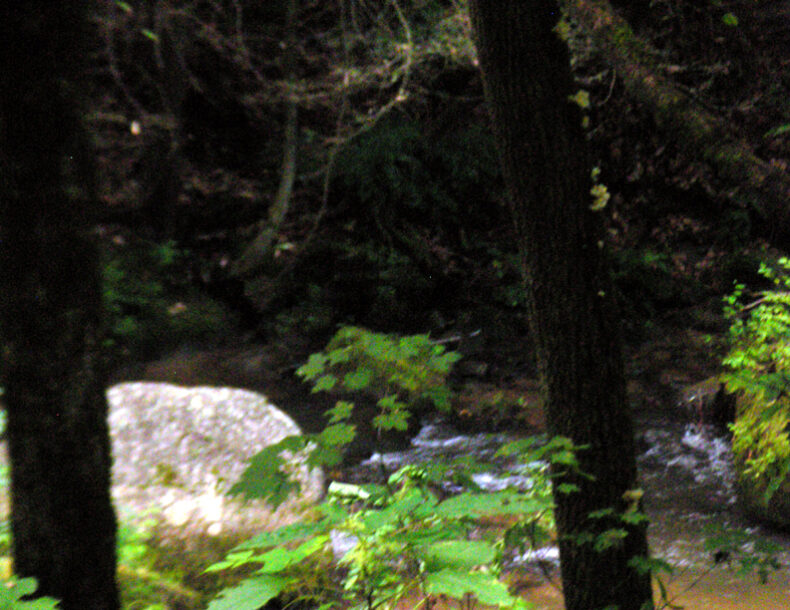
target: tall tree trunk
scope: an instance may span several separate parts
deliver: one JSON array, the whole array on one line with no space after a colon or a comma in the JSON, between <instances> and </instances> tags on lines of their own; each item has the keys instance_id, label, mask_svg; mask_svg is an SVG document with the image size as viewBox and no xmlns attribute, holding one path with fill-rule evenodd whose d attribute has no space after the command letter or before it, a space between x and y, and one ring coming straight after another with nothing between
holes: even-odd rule
<instances>
[{"instance_id":1,"label":"tall tree trunk","mask_svg":"<svg viewBox=\"0 0 790 610\"><path fill-rule=\"evenodd\" d=\"M621 610L636 610L652 604L650 576L628 566L631 558L647 556L646 531L641 527L626 527L619 518L590 518L591 512L612 509L620 514L632 507L637 478L631 418L626 399L618 316L605 257L602 212L592 210L590 166L578 107L567 98L574 93L567 48L553 30L559 17L556 1L470 0L470 10L485 87L521 247L531 326L536 342L546 396L548 427L552 434L565 436L584 448L577 453L581 470L595 479L557 470L554 486L563 589L568 610L590 610L616 606ZM621 542L600 552L579 539L581 535L602 533L613 528L625 528L628 534ZM561 485L573 484L579 491L563 494Z\"/></svg>"},{"instance_id":2,"label":"tall tree trunk","mask_svg":"<svg viewBox=\"0 0 790 610\"><path fill-rule=\"evenodd\" d=\"M103 371L97 354L101 343L102 297L98 253L90 232L88 204L95 203L92 181L92 156L80 120L77 102L86 51L83 43L90 39L87 16L88 3L31 1L8 4L0 21L0 286L0 332L2 336L2 380L7 411L11 477L13 555L16 574L38 578L41 593L61 599L64 610L111 610L120 607L115 579L115 517L110 498L110 450Z\"/></svg>"}]
</instances>

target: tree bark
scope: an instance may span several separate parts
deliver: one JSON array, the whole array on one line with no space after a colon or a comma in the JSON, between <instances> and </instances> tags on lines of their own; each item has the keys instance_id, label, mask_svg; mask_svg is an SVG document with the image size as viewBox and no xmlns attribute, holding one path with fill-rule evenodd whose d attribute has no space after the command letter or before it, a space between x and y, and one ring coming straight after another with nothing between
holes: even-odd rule
<instances>
[{"instance_id":1,"label":"tree bark","mask_svg":"<svg viewBox=\"0 0 790 610\"><path fill-rule=\"evenodd\" d=\"M78 104L86 43L91 37L87 14L89 3L32 1L8 5L0 21L0 280L0 331L2 335L4 401L7 409L11 480L13 557L16 574L36 577L40 594L58 598L64 610L111 610L120 607L115 579L116 523L110 496L110 455L104 376L98 352L101 344L102 296L98 252L91 234L89 203L96 203L92 182L92 154L81 124Z\"/></svg>"},{"instance_id":2,"label":"tree bark","mask_svg":"<svg viewBox=\"0 0 790 610\"><path fill-rule=\"evenodd\" d=\"M632 425L626 398L618 315L604 252L604 233L601 212L592 211L590 166L578 107L567 99L574 93L567 48L553 31L559 15L556 2L545 0L531 2L471 0L470 11L486 93L520 243L531 324L546 394L547 420L550 433L567 437L583 448L577 453L581 471L595 479L555 468L554 494L564 596L568 610L589 610L615 606L622 610L652 607L651 577L629 566L630 559L648 556L645 528L625 525L619 518L591 519L591 512L612 509L619 514L629 509L629 492L637 487ZM613 528L624 528L628 533L621 542L600 552L578 538L587 534L597 535ZM562 485L573 484L579 491L563 494Z\"/></svg>"}]
</instances>

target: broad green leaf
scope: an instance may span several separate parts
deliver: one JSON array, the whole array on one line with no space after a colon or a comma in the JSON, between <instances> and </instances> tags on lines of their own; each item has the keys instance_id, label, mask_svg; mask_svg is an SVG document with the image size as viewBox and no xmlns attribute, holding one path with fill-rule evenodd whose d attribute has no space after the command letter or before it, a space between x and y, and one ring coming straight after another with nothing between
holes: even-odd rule
<instances>
[{"instance_id":1,"label":"broad green leaf","mask_svg":"<svg viewBox=\"0 0 790 610\"><path fill-rule=\"evenodd\" d=\"M329 520L322 520L315 523L309 523L299 522L281 527L271 532L263 532L237 546L232 550L235 552L247 549L263 548L284 545L293 541L305 539L327 531L333 523Z\"/></svg>"},{"instance_id":2,"label":"broad green leaf","mask_svg":"<svg viewBox=\"0 0 790 610\"><path fill-rule=\"evenodd\" d=\"M397 394L391 394L381 398L377 401L377 405L383 410L388 411L401 409L406 407L403 402L397 400L398 397Z\"/></svg>"},{"instance_id":3,"label":"broad green leaf","mask_svg":"<svg viewBox=\"0 0 790 610\"><path fill-rule=\"evenodd\" d=\"M343 379L343 384L349 391L356 391L368 388L372 384L374 373L370 369L364 368L360 368L346 374Z\"/></svg>"},{"instance_id":4,"label":"broad green leaf","mask_svg":"<svg viewBox=\"0 0 790 610\"><path fill-rule=\"evenodd\" d=\"M296 374L302 377L306 380L311 380L324 372L328 359L324 354L318 353L314 353L309 356L307 363L297 369Z\"/></svg>"},{"instance_id":5,"label":"broad green leaf","mask_svg":"<svg viewBox=\"0 0 790 610\"><path fill-rule=\"evenodd\" d=\"M436 595L446 595L461 600L468 594L474 595L480 603L493 605L503 608L528 608L523 601L509 594L507 587L496 579L493 575L482 572L468 572L459 570L443 569L438 572L425 574L426 592Z\"/></svg>"},{"instance_id":6,"label":"broad green leaf","mask_svg":"<svg viewBox=\"0 0 790 610\"><path fill-rule=\"evenodd\" d=\"M334 375L328 374L320 377L316 382L313 387L312 392L314 393L322 391L327 391L331 390L337 384L337 379Z\"/></svg>"},{"instance_id":7,"label":"broad green leaf","mask_svg":"<svg viewBox=\"0 0 790 610\"><path fill-rule=\"evenodd\" d=\"M368 531L374 531L384 526L401 521L406 518L424 518L434 510L436 499L431 496L427 496L414 488L382 510L369 510L362 517L362 522Z\"/></svg>"},{"instance_id":8,"label":"broad green leaf","mask_svg":"<svg viewBox=\"0 0 790 610\"><path fill-rule=\"evenodd\" d=\"M342 462L343 456L343 445L319 443L312 448L307 462L310 467L333 467Z\"/></svg>"},{"instance_id":9,"label":"broad green leaf","mask_svg":"<svg viewBox=\"0 0 790 610\"><path fill-rule=\"evenodd\" d=\"M450 540L437 543L423 549L421 554L426 563L427 569L432 572L437 572L445 568L451 568L455 570L470 570L478 566L487 565L494 561L496 555L493 546L484 541L460 540Z\"/></svg>"},{"instance_id":10,"label":"broad green leaf","mask_svg":"<svg viewBox=\"0 0 790 610\"><path fill-rule=\"evenodd\" d=\"M478 493L466 492L450 498L442 502L436 509L437 514L442 517L449 518L475 517L494 515L507 515L511 514L530 515L550 509L552 504L549 498L532 497L512 490L506 490L501 492L489 493Z\"/></svg>"},{"instance_id":11,"label":"broad green leaf","mask_svg":"<svg viewBox=\"0 0 790 610\"><path fill-rule=\"evenodd\" d=\"M326 414L329 418L329 424L335 424L349 419L353 413L354 403L343 401L337 401L334 407L327 410Z\"/></svg>"},{"instance_id":12,"label":"broad green leaf","mask_svg":"<svg viewBox=\"0 0 790 610\"><path fill-rule=\"evenodd\" d=\"M393 411L378 415L373 420L374 426L383 430L389 430L406 431L408 428L408 421L409 413L405 411Z\"/></svg>"},{"instance_id":13,"label":"broad green leaf","mask_svg":"<svg viewBox=\"0 0 790 610\"><path fill-rule=\"evenodd\" d=\"M251 458L250 463L241 476L238 482L232 486L229 493L233 495L241 495L249 499L264 499L275 508L283 503L292 492L299 489L299 484L291 480L282 469L286 462L280 454L284 451L294 452L304 448L307 441L306 437L292 436L284 439L278 443L267 447Z\"/></svg>"},{"instance_id":14,"label":"broad green leaf","mask_svg":"<svg viewBox=\"0 0 790 610\"><path fill-rule=\"evenodd\" d=\"M254 554L252 550L244 550L246 551L234 552L230 552L225 560L212 564L203 571L207 573L236 568L249 563L253 560Z\"/></svg>"},{"instance_id":15,"label":"broad green leaf","mask_svg":"<svg viewBox=\"0 0 790 610\"><path fill-rule=\"evenodd\" d=\"M398 342L399 349L403 357L408 358L416 358L419 354L420 343L425 344L425 342L420 340L428 337L421 335L416 335L411 337L401 337Z\"/></svg>"},{"instance_id":16,"label":"broad green leaf","mask_svg":"<svg viewBox=\"0 0 790 610\"><path fill-rule=\"evenodd\" d=\"M596 552L602 552L610 548L620 546L629 533L625 530L620 528L611 528L597 535L594 544L594 548Z\"/></svg>"},{"instance_id":17,"label":"broad green leaf","mask_svg":"<svg viewBox=\"0 0 790 610\"><path fill-rule=\"evenodd\" d=\"M320 443L330 445L346 445L354 440L356 427L355 425L341 423L337 423L329 426L322 431L318 437Z\"/></svg>"},{"instance_id":18,"label":"broad green leaf","mask_svg":"<svg viewBox=\"0 0 790 610\"><path fill-rule=\"evenodd\" d=\"M274 575L265 575L258 577L254 577L244 581L238 586L226 589L221 592L219 597L210 603L207 610L258 610L282 592L292 579Z\"/></svg>"},{"instance_id":19,"label":"broad green leaf","mask_svg":"<svg viewBox=\"0 0 790 610\"><path fill-rule=\"evenodd\" d=\"M350 360L350 350L346 347L330 350L327 355L330 366L335 366L335 365L347 362Z\"/></svg>"},{"instance_id":20,"label":"broad green leaf","mask_svg":"<svg viewBox=\"0 0 790 610\"><path fill-rule=\"evenodd\" d=\"M261 555L258 559L264 563L263 567L257 572L260 574L276 574L303 561L306 558L323 549L329 540L329 535L321 535L308 540L303 543L294 549L290 549L282 547L275 548L268 552Z\"/></svg>"}]
</instances>

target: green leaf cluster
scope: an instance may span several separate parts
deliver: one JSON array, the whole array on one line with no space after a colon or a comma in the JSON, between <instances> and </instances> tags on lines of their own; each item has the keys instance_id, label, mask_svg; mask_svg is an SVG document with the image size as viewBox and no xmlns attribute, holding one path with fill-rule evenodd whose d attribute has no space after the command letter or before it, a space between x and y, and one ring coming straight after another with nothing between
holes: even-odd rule
<instances>
[{"instance_id":1,"label":"green leaf cluster","mask_svg":"<svg viewBox=\"0 0 790 610\"><path fill-rule=\"evenodd\" d=\"M504 550L515 545L520 548L544 544L550 536L545 525L553 507L548 487L522 492L512 488L494 493L471 491L442 500L434 490L440 482L447 479L453 466L433 464L423 466L407 465L392 474L384 485L360 485L332 482L327 499L310 519L259 535L234 549L224 560L210 567L209 571L257 567L253 575L236 587L226 589L208 610L231 608L254 610L280 594L289 593L318 608L343 608L350 602L355 608L394 608L406 597L427 600L432 596L445 595L461 601L471 596L483 603L502 608L527 608L524 602L511 594L499 577ZM504 517L511 523L495 534L481 536L481 518ZM337 585L311 583L305 574L334 574ZM339 535L350 543L345 549L333 548L332 538Z\"/></svg>"},{"instance_id":2,"label":"green leaf cluster","mask_svg":"<svg viewBox=\"0 0 790 610\"><path fill-rule=\"evenodd\" d=\"M290 436L275 444L268 446L252 457L248 466L242 474L239 480L229 489L232 495L242 495L249 499L261 498L266 500L273 506L279 506L294 492L299 490L299 485L289 474L289 459L297 452L304 449L308 441L302 436Z\"/></svg>"},{"instance_id":3,"label":"green leaf cluster","mask_svg":"<svg viewBox=\"0 0 790 610\"><path fill-rule=\"evenodd\" d=\"M427 402L442 410L450 410L451 392L446 383L447 377L460 355L431 340L428 335L399 336L373 332L364 328L348 326L340 329L329 342L323 352L312 354L307 363L297 370L297 374L313 384L313 391L339 391L347 393L364 393L377 397L381 411L374 422L378 428L386 430L406 430L409 414L419 402Z\"/></svg>"},{"instance_id":4,"label":"green leaf cluster","mask_svg":"<svg viewBox=\"0 0 790 610\"><path fill-rule=\"evenodd\" d=\"M550 464L555 472L578 471L577 449L569 439L534 437L504 444L494 457L511 457L523 464L521 473L530 483L527 490L508 488L493 493L477 487L471 474L492 469L471 456L402 467L380 484L358 485L334 481L329 486L327 499L302 521L259 535L239 546L209 571L256 569L241 585L224 590L208 609L254 609L283 594L323 609L338 608L394 609L402 599L419 597L426 605L433 596L446 595L462 601L471 598L502 608L525 608L524 601L511 595L499 576L505 552L525 553L546 545L552 540L553 523ZM322 353L312 355L298 373L314 384L315 391L380 392L382 412L377 425L395 427L407 404L420 398L434 400L458 356L422 335L400 338L352 327L341 329ZM327 413L328 425L321 433L287 438L257 455L231 492L280 502L294 490L287 465L296 453L305 452L308 466L336 464L344 445L352 439L356 430L348 422L354 404L340 400ZM436 492L449 482L465 490L449 498ZM338 537L350 543L342 550L331 542ZM601 544L616 544L618 540L605 540ZM562 492L578 491L568 485Z\"/></svg>"},{"instance_id":5,"label":"green leaf cluster","mask_svg":"<svg viewBox=\"0 0 790 610\"><path fill-rule=\"evenodd\" d=\"M296 373L313 384L313 392L335 390L350 393L364 392L378 397L379 414L374 417L374 425L381 430L405 430L413 407L419 401L428 401L440 409L449 409L451 393L446 384L447 376L460 356L431 341L427 334L401 337L372 332L359 327L342 327L329 342L324 352L313 354ZM348 422L353 412L353 403L341 400L327 412L328 424L320 433L289 437L264 449L253 457L240 479L230 490L230 494L238 494L250 499L260 498L277 507L300 488L293 475L294 456L302 452L309 467L333 467L341 461L344 447L352 441L356 433L354 425Z\"/></svg>"},{"instance_id":6,"label":"green leaf cluster","mask_svg":"<svg viewBox=\"0 0 790 610\"><path fill-rule=\"evenodd\" d=\"M731 425L733 436L733 453L743 476L750 478L764 489L766 501L776 491L790 471L790 441L787 430L790 423L790 259L780 258L777 270L762 263L759 271L775 288L760 292L750 303L744 303L745 286L737 283L732 294L725 297L725 314L731 323L728 336L730 348L723 361L726 371L723 377L728 391L740 393L741 399L735 423Z\"/></svg>"},{"instance_id":7,"label":"green leaf cluster","mask_svg":"<svg viewBox=\"0 0 790 610\"><path fill-rule=\"evenodd\" d=\"M302 461L308 468L332 467L340 463L344 447L352 441L355 435L355 426L344 422L350 413L350 403L339 401L335 408L327 412L331 422L320 433L286 437L278 443L268 446L252 457L248 466L230 490L230 495L241 495L248 499L264 499L274 507L280 506L291 494L301 490L297 475L297 467Z\"/></svg>"}]
</instances>

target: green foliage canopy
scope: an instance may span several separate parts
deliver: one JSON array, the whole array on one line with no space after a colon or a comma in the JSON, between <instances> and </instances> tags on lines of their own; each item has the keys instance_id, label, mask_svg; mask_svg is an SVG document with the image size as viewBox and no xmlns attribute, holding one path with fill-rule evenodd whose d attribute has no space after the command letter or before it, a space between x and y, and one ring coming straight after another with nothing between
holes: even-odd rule
<instances>
[{"instance_id":1,"label":"green foliage canopy","mask_svg":"<svg viewBox=\"0 0 790 610\"><path fill-rule=\"evenodd\" d=\"M741 475L750 478L764 489L766 501L775 493L790 471L790 439L787 434L790 421L790 289L790 259L780 258L777 270L764 264L760 268L760 274L773 283L776 289L763 291L757 299L747 305L741 301L746 287L738 283L733 293L725 298L725 313L731 322L729 333L730 349L723 361L727 371L723 376L728 391L741 393L742 399L735 422L731 426L733 437L733 450L736 460L742 467Z\"/></svg>"}]
</instances>

